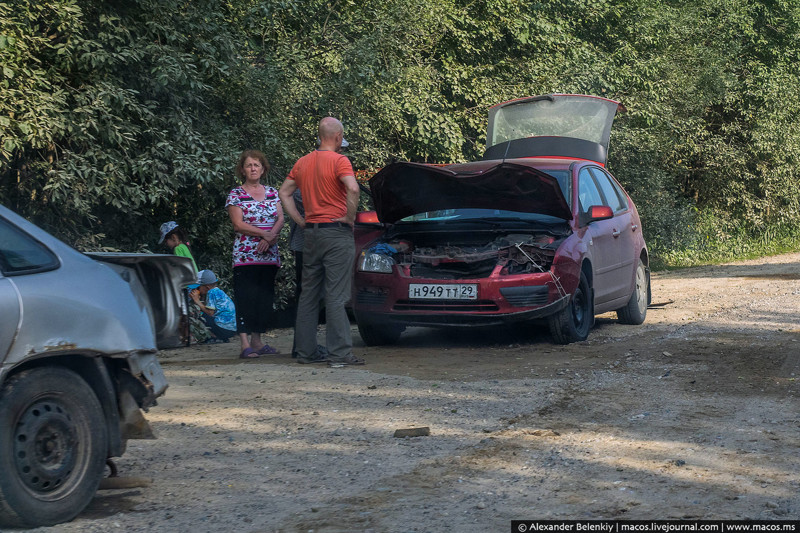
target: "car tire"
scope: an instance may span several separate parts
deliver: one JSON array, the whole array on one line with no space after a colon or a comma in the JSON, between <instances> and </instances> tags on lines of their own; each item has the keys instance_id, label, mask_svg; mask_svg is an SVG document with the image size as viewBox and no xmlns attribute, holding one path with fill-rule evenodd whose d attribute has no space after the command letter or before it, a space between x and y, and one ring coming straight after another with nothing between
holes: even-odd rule
<instances>
[{"instance_id":1,"label":"car tire","mask_svg":"<svg viewBox=\"0 0 800 533\"><path fill-rule=\"evenodd\" d=\"M594 320L593 305L591 288L585 275L581 273L579 283L568 304L564 309L549 317L548 322L549 328L554 341L559 344L566 344L586 340Z\"/></svg>"},{"instance_id":2,"label":"car tire","mask_svg":"<svg viewBox=\"0 0 800 533\"><path fill-rule=\"evenodd\" d=\"M649 275L643 261L639 258L636 272L634 290L626 306L617 310L618 321L622 324L638 325L642 324L645 320L650 297L650 280Z\"/></svg>"},{"instance_id":3,"label":"car tire","mask_svg":"<svg viewBox=\"0 0 800 533\"><path fill-rule=\"evenodd\" d=\"M16 527L48 526L70 520L83 511L93 498L103 474L108 450L108 435L101 406L92 389L78 374L64 367L35 367L10 377L0 391L0 513L0 525Z\"/></svg>"},{"instance_id":4,"label":"car tire","mask_svg":"<svg viewBox=\"0 0 800 533\"><path fill-rule=\"evenodd\" d=\"M360 335L364 343L368 346L376 346L393 344L398 341L405 327L394 324L380 323L363 319L359 319L357 314L357 324Z\"/></svg>"}]
</instances>

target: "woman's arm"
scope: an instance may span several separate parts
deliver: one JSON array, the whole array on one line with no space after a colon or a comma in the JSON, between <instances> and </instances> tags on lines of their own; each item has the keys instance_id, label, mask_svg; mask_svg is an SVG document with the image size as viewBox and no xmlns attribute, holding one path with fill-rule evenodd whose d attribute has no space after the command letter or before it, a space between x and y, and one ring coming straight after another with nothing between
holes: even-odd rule
<instances>
[{"instance_id":1,"label":"woman's arm","mask_svg":"<svg viewBox=\"0 0 800 533\"><path fill-rule=\"evenodd\" d=\"M274 230L277 241L277 236L279 235L282 228L284 226L285 220L283 209L281 203L276 203L276 220L274 225L271 231Z\"/></svg>"},{"instance_id":2,"label":"woman's arm","mask_svg":"<svg viewBox=\"0 0 800 533\"><path fill-rule=\"evenodd\" d=\"M247 223L243 219L243 211L237 206L231 205L227 207L228 213L233 225L235 231L240 234L267 239L268 237L268 230L262 229Z\"/></svg>"},{"instance_id":3,"label":"woman's arm","mask_svg":"<svg viewBox=\"0 0 800 533\"><path fill-rule=\"evenodd\" d=\"M282 207L280 202L276 202L276 219L272 228L267 232L267 236L262 238L256 248L256 252L263 253L271 246L277 243L280 232L284 224L284 216Z\"/></svg>"}]
</instances>

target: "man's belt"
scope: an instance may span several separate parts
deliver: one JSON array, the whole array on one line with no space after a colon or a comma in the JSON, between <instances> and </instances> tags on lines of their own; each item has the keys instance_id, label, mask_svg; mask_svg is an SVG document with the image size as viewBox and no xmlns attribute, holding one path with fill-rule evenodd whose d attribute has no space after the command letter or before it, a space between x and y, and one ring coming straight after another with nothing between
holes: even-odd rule
<instances>
[{"instance_id":1,"label":"man's belt","mask_svg":"<svg viewBox=\"0 0 800 533\"><path fill-rule=\"evenodd\" d=\"M311 228L315 229L324 228L340 227L351 228L348 224L341 222L329 222L327 223L307 223L305 227L306 229Z\"/></svg>"}]
</instances>

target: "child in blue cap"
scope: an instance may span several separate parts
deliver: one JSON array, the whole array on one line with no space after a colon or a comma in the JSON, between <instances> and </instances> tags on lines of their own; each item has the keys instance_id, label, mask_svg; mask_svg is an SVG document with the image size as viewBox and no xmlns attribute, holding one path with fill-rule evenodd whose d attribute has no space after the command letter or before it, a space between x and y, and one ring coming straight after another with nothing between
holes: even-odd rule
<instances>
[{"instance_id":1,"label":"child in blue cap","mask_svg":"<svg viewBox=\"0 0 800 533\"><path fill-rule=\"evenodd\" d=\"M218 286L218 279L212 270L203 270L198 273L198 284L190 287L190 296L202 312L202 318L211 333L211 337L206 343L227 343L236 333L236 317L234 304L230 297ZM205 303L200 299L205 296Z\"/></svg>"}]
</instances>

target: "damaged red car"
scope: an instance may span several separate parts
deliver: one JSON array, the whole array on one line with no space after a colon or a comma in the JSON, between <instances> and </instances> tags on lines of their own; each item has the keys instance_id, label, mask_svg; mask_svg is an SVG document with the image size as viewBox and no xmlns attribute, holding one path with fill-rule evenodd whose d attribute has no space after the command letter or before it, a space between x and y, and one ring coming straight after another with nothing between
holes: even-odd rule
<instances>
[{"instance_id":1,"label":"damaged red car","mask_svg":"<svg viewBox=\"0 0 800 533\"><path fill-rule=\"evenodd\" d=\"M361 337L367 345L395 343L407 326L450 327L493 326L514 323L546 323L555 342L564 344L587 339L596 314L615 311L621 324L643 324L650 299L648 254L637 209L625 190L605 168L612 121L622 105L609 99L583 95L550 94L502 103L490 108L485 157L480 161L442 166L407 162L389 164L368 181L376 212L359 215L357 231L372 236L358 251L352 304Z\"/></svg>"}]
</instances>

